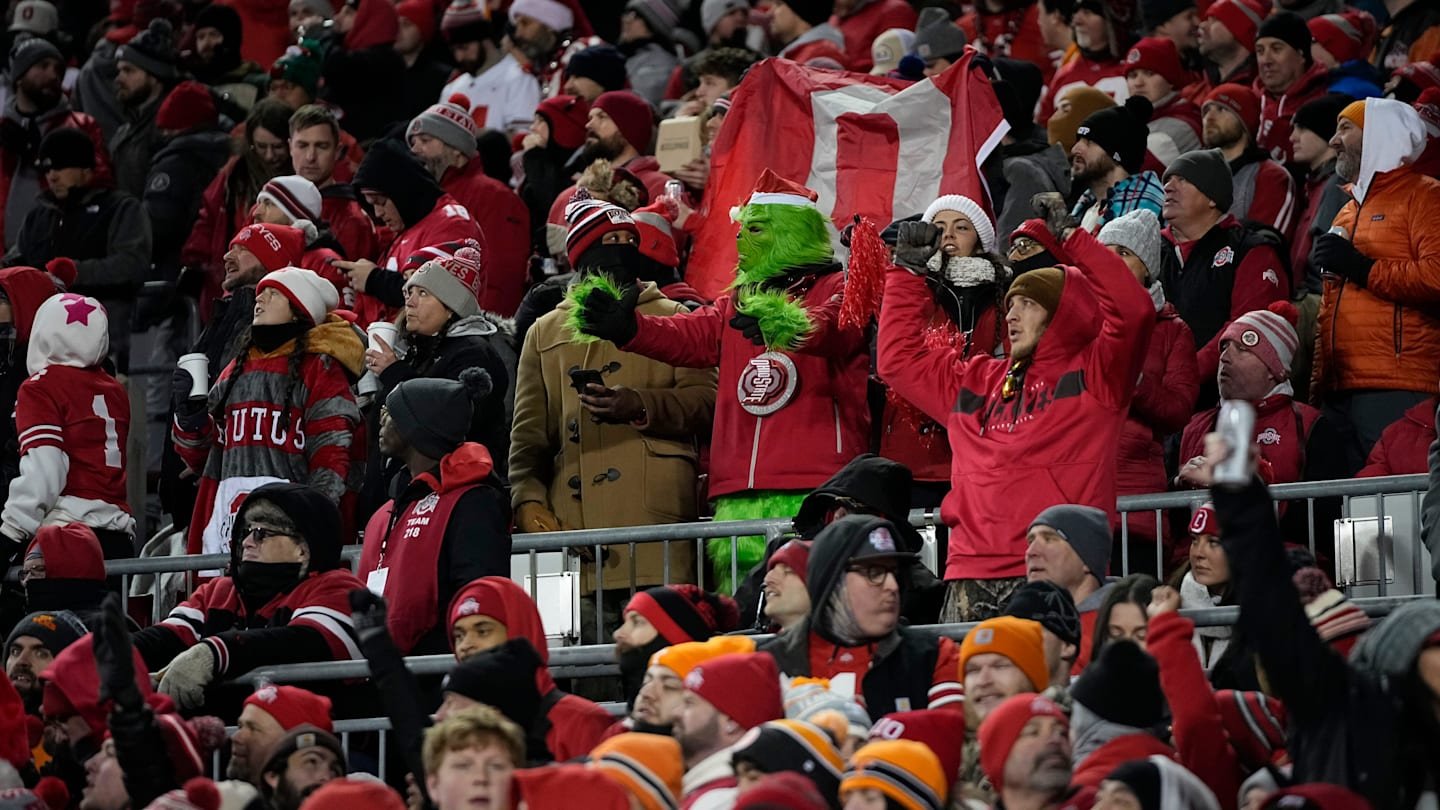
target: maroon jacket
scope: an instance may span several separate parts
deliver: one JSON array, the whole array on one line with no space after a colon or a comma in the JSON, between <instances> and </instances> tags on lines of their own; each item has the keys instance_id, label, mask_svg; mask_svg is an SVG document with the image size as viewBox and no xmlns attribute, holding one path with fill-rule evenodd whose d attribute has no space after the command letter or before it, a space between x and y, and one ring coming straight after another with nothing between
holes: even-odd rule
<instances>
[{"instance_id":1,"label":"maroon jacket","mask_svg":"<svg viewBox=\"0 0 1440 810\"><path fill-rule=\"evenodd\" d=\"M250 223L250 209L248 205L231 210L228 199L228 183L233 172L246 170L239 164L240 158L235 155L223 166L203 192L198 216L191 234L181 249L181 266L203 269L203 284L200 301L201 312L212 311L211 301L221 297L222 261L230 240L241 228Z\"/></svg>"},{"instance_id":2,"label":"maroon jacket","mask_svg":"<svg viewBox=\"0 0 1440 810\"><path fill-rule=\"evenodd\" d=\"M1366 466L1357 473L1357 477L1370 477L1425 473L1429 470L1427 454L1430 446L1436 439L1436 419L1437 397L1432 396L1407 410L1401 417L1384 430L1369 455Z\"/></svg>"},{"instance_id":3,"label":"maroon jacket","mask_svg":"<svg viewBox=\"0 0 1440 810\"><path fill-rule=\"evenodd\" d=\"M1283 163L1293 162L1293 148L1290 142L1292 119L1296 111L1306 103L1327 93L1330 81L1329 72L1322 64L1315 63L1301 77L1282 93L1272 93L1265 89L1258 77L1252 86L1260 99L1260 130L1255 140L1259 146L1269 152L1274 159Z\"/></svg>"},{"instance_id":4,"label":"maroon jacket","mask_svg":"<svg viewBox=\"0 0 1440 810\"><path fill-rule=\"evenodd\" d=\"M530 248L530 221L528 208L515 192L502 183L485 174L482 160L472 159L463 168L450 168L441 180L444 190L466 207L486 236L485 243L490 250L484 258L484 280L479 302L482 309L504 317L513 317L518 308L526 286Z\"/></svg>"},{"instance_id":5,"label":"maroon jacket","mask_svg":"<svg viewBox=\"0 0 1440 810\"><path fill-rule=\"evenodd\" d=\"M1118 449L1116 484L1117 495L1133 495L1160 492L1167 490L1163 442L1165 437L1181 431L1189 419L1200 390L1200 382L1193 335L1172 305L1167 303L1156 315L1155 325L1141 375L1120 438ZM1150 519L1131 519L1128 524L1131 539L1155 539L1154 522ZM1136 517L1152 517L1148 512Z\"/></svg>"},{"instance_id":6,"label":"maroon jacket","mask_svg":"<svg viewBox=\"0 0 1440 810\"><path fill-rule=\"evenodd\" d=\"M994 579L1023 576L1026 531L1032 518L1048 506L1065 503L1095 506L1115 518L1115 449L1155 323L1153 303L1120 259L1082 229L1076 229L1062 247L1079 267L1066 267L1061 301L1023 374L1007 398L1005 383L1012 361L988 356L962 360L954 349L929 348L913 325L921 321L933 299L923 279L897 268L887 275L877 348L879 374L887 384L934 420L945 423L952 451L951 488L942 505L942 518L952 530L945 579Z\"/></svg>"}]
</instances>

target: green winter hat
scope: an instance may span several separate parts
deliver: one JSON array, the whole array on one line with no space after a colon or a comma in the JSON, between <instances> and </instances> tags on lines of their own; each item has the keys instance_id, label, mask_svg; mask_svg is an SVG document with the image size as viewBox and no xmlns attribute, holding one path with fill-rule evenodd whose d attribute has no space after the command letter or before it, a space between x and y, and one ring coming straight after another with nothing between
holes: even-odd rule
<instances>
[{"instance_id":1,"label":"green winter hat","mask_svg":"<svg viewBox=\"0 0 1440 810\"><path fill-rule=\"evenodd\" d=\"M311 40L304 40L297 46L290 46L274 64L270 72L270 78L288 81L303 88L313 99L317 97L321 70L321 64L315 49L318 44Z\"/></svg>"}]
</instances>

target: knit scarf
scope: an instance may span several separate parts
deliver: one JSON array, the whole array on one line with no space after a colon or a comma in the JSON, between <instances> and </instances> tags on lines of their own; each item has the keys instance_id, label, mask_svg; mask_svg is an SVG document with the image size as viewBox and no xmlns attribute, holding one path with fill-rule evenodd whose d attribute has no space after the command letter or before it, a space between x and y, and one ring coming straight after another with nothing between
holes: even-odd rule
<instances>
[{"instance_id":1,"label":"knit scarf","mask_svg":"<svg viewBox=\"0 0 1440 810\"><path fill-rule=\"evenodd\" d=\"M1233 628L1226 626L1196 627L1194 643L1202 663L1207 671L1211 669L1223 654L1233 633ZM1221 600L1220 596L1212 595L1207 587L1197 582L1192 573L1187 572L1182 580L1180 590L1183 609L1207 608L1218 606ZM1206 641L1209 641L1209 655L1206 654Z\"/></svg>"}]
</instances>

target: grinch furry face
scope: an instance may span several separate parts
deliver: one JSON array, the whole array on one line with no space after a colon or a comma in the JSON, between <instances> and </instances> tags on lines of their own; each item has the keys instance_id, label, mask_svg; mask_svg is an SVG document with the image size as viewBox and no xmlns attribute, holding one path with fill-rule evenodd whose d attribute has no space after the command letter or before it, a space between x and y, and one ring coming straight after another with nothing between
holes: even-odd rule
<instances>
[{"instance_id":1,"label":"grinch furry face","mask_svg":"<svg viewBox=\"0 0 1440 810\"><path fill-rule=\"evenodd\" d=\"M790 269L802 266L830 263L834 259L825 219L817 208L778 204L753 204L742 207L734 217L741 227L737 236L738 265L734 287L757 285L785 276Z\"/></svg>"}]
</instances>

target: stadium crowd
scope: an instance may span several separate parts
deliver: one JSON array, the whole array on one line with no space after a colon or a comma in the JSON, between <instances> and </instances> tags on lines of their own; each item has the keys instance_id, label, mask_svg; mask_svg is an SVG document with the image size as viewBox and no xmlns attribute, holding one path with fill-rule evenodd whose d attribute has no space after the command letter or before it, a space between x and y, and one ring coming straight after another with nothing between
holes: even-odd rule
<instances>
[{"instance_id":1,"label":"stadium crowd","mask_svg":"<svg viewBox=\"0 0 1440 810\"><path fill-rule=\"evenodd\" d=\"M0 463L6 494L0 514L0 808L324 810L334 808L729 810L1440 808L1440 600L1415 597L1375 620L1335 585L1337 497L1277 507L1270 484L1430 472L1421 518L1440 579L1440 509L1440 0L493 0L9 0L0 108ZM512 535L703 520L790 519L784 536L572 547L564 556L580 580L580 641L613 644L616 677L557 679L541 607L511 576ZM158 583L123 604L106 560L204 554L229 560L187 581L172 606ZM938 91L979 138L948 155L909 150L902 101ZM365 661L371 675L279 684L246 675L289 664ZM1193 490L1198 506L1149 521L1120 516L1117 496ZM816 123L796 121L765 76L813 85ZM1250 405L1254 435L1225 441L1222 402ZM878 181L884 218L838 205ZM411 672L405 656L454 657L444 677ZM347 733L340 721L380 716L389 731ZM939 510L928 537L908 520L914 508ZM1228 624L1189 610L1238 606ZM784 168L797 143L815 172Z\"/></svg>"}]
</instances>

